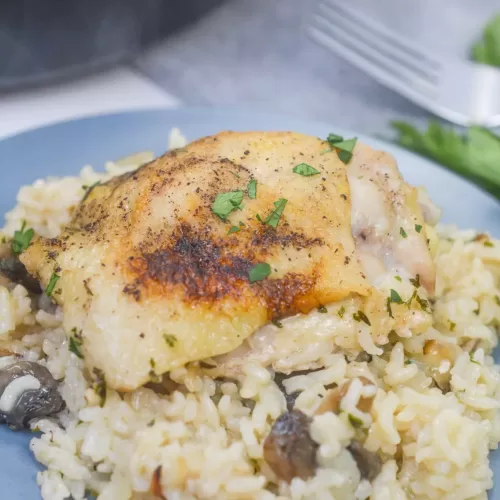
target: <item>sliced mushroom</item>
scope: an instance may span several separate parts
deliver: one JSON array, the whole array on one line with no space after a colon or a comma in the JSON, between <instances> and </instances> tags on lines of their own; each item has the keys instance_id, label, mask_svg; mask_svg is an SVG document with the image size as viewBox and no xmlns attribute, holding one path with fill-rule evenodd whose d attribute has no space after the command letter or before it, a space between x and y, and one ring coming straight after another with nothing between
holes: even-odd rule
<instances>
[{"instance_id":1,"label":"sliced mushroom","mask_svg":"<svg viewBox=\"0 0 500 500\"><path fill-rule=\"evenodd\" d=\"M309 430L312 419L299 410L294 410L285 413L276 420L270 433L264 443L264 458L278 478L290 482L295 476L306 480L315 474L317 467L316 453L319 445L311 438Z\"/></svg>"},{"instance_id":2,"label":"sliced mushroom","mask_svg":"<svg viewBox=\"0 0 500 500\"><path fill-rule=\"evenodd\" d=\"M422 366L427 375L431 377L439 388L444 392L449 392L450 388L450 379L451 377L450 370L453 365L454 364L458 354L458 349L454 344L448 343L441 343L435 340L430 340L425 343L423 350L424 355L422 359L423 363Z\"/></svg>"},{"instance_id":3,"label":"sliced mushroom","mask_svg":"<svg viewBox=\"0 0 500 500\"><path fill-rule=\"evenodd\" d=\"M36 417L44 417L61 411L64 407L64 402L58 390L58 385L46 367L35 362L25 361L19 361L9 366L0 370L0 422L5 423L16 429L27 427L30 420Z\"/></svg>"},{"instance_id":4,"label":"sliced mushroom","mask_svg":"<svg viewBox=\"0 0 500 500\"><path fill-rule=\"evenodd\" d=\"M347 448L356 462L362 478L371 481L380 473L382 466L382 461L378 455L368 450L357 440L353 440Z\"/></svg>"},{"instance_id":5,"label":"sliced mushroom","mask_svg":"<svg viewBox=\"0 0 500 500\"><path fill-rule=\"evenodd\" d=\"M315 414L320 415L324 413L331 412L338 414L340 412L341 400L347 394L353 380L350 380L332 389L328 390L323 399ZM373 402L374 396L368 397L360 397L357 407L361 412L370 413ZM373 386L374 384L372 381L365 377L362 376L358 378L362 382L363 386Z\"/></svg>"},{"instance_id":6,"label":"sliced mushroom","mask_svg":"<svg viewBox=\"0 0 500 500\"><path fill-rule=\"evenodd\" d=\"M41 293L41 288L39 282L28 273L24 265L16 256L10 256L8 257L0 258L0 273L11 281L20 284L33 293Z\"/></svg>"}]
</instances>

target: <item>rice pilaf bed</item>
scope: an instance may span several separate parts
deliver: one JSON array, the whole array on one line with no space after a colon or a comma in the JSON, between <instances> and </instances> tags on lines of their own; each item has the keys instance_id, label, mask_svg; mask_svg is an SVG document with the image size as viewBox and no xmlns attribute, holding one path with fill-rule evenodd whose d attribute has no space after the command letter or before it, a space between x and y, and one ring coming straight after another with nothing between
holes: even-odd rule
<instances>
[{"instance_id":1,"label":"rice pilaf bed","mask_svg":"<svg viewBox=\"0 0 500 500\"><path fill-rule=\"evenodd\" d=\"M82 360L71 351L61 326L62 312L41 296L36 302L23 286L0 282L0 346L15 354L0 356L0 369L19 359L40 362L59 381L66 408L57 417L32 421L31 428L42 433L32 439L30 447L37 460L48 468L36 476L44 500L83 499L90 492L100 500L138 498L193 499L367 499L485 499L494 481L487 454L500 442L500 372L490 353L497 343L496 331L500 318L500 242L475 232L428 226L429 244L437 269L436 293L431 324L419 335L395 336L378 353L355 357L321 353L323 369L281 377L253 362L246 365L240 381L213 379L202 365L195 363L170 371L170 391L162 385L143 387L124 395L108 388L104 404L86 377ZM24 222L38 234L53 238L71 219L72 209L81 199L87 186L136 167L153 156L148 154L106 165L105 175L85 166L78 177L41 180L20 189L17 206L7 214L3 234L9 238ZM280 481L264 458L264 443L275 421L287 410L287 399L293 395L296 409L311 417L310 434L316 445L317 470L312 478ZM380 468L375 475L361 469L350 444L360 432L365 437L364 448L380 457ZM319 410L333 387L345 387L338 412ZM185 141L176 129L171 135L169 147L182 147ZM402 298L407 301L412 289L402 286ZM370 400L370 411L362 411L361 400ZM436 384L429 373L443 378L443 384ZM348 300L337 306L349 308ZM342 328L334 333L342 337Z\"/></svg>"}]
</instances>

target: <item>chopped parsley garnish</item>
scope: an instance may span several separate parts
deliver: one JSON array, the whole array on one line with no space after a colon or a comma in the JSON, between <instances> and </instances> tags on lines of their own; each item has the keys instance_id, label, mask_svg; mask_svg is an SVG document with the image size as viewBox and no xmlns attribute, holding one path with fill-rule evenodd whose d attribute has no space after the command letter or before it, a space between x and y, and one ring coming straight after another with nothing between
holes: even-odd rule
<instances>
[{"instance_id":1,"label":"chopped parsley garnish","mask_svg":"<svg viewBox=\"0 0 500 500\"><path fill-rule=\"evenodd\" d=\"M165 341L169 347L174 347L177 342L177 337L173 335L169 334L163 334L163 337Z\"/></svg>"},{"instance_id":2,"label":"chopped parsley garnish","mask_svg":"<svg viewBox=\"0 0 500 500\"><path fill-rule=\"evenodd\" d=\"M256 214L256 219L260 222L264 224L264 222L260 215L258 214Z\"/></svg>"},{"instance_id":3,"label":"chopped parsley garnish","mask_svg":"<svg viewBox=\"0 0 500 500\"><path fill-rule=\"evenodd\" d=\"M343 306L341 306L337 313L340 318L342 319L346 311L345 307Z\"/></svg>"},{"instance_id":4,"label":"chopped parsley garnish","mask_svg":"<svg viewBox=\"0 0 500 500\"><path fill-rule=\"evenodd\" d=\"M263 280L268 277L271 273L271 266L267 263L257 263L249 272L249 279L251 283Z\"/></svg>"},{"instance_id":5,"label":"chopped parsley garnish","mask_svg":"<svg viewBox=\"0 0 500 500\"><path fill-rule=\"evenodd\" d=\"M391 300L389 296L386 301L386 308L388 313L391 318L394 318L391 305Z\"/></svg>"},{"instance_id":6,"label":"chopped parsley garnish","mask_svg":"<svg viewBox=\"0 0 500 500\"><path fill-rule=\"evenodd\" d=\"M474 359L473 354L475 354L471 352L470 354L469 352L469 357L471 362L480 366L482 365L478 362L478 361Z\"/></svg>"},{"instance_id":7,"label":"chopped parsley garnish","mask_svg":"<svg viewBox=\"0 0 500 500\"><path fill-rule=\"evenodd\" d=\"M422 229L422 225L416 224L415 227L416 232L419 233L420 233Z\"/></svg>"},{"instance_id":8,"label":"chopped parsley garnish","mask_svg":"<svg viewBox=\"0 0 500 500\"><path fill-rule=\"evenodd\" d=\"M100 179L99 181L97 181L91 185L89 186L83 185L82 187L85 191L84 198L83 196L83 200L85 200L93 189L101 183Z\"/></svg>"},{"instance_id":9,"label":"chopped parsley garnish","mask_svg":"<svg viewBox=\"0 0 500 500\"><path fill-rule=\"evenodd\" d=\"M500 298L498 295L494 297L494 300L496 304L500 306Z\"/></svg>"},{"instance_id":10,"label":"chopped parsley garnish","mask_svg":"<svg viewBox=\"0 0 500 500\"><path fill-rule=\"evenodd\" d=\"M95 378L94 384L93 385L93 389L100 399L100 408L104 407L106 401L107 389L107 385L103 371L99 369L94 367L93 371Z\"/></svg>"},{"instance_id":11,"label":"chopped parsley garnish","mask_svg":"<svg viewBox=\"0 0 500 500\"><path fill-rule=\"evenodd\" d=\"M34 235L34 230L30 228L26 230L26 221L23 221L21 229L14 232L14 236L11 243L11 248L14 255L18 255L24 251L28 248Z\"/></svg>"},{"instance_id":12,"label":"chopped parsley garnish","mask_svg":"<svg viewBox=\"0 0 500 500\"><path fill-rule=\"evenodd\" d=\"M248 184L247 191L248 195L250 199L256 199L257 182L256 179L251 179Z\"/></svg>"},{"instance_id":13,"label":"chopped parsley garnish","mask_svg":"<svg viewBox=\"0 0 500 500\"><path fill-rule=\"evenodd\" d=\"M359 428L363 426L364 424L363 420L349 413L348 415L348 419L352 426L356 428Z\"/></svg>"},{"instance_id":14,"label":"chopped parsley garnish","mask_svg":"<svg viewBox=\"0 0 500 500\"><path fill-rule=\"evenodd\" d=\"M159 383L161 380L161 376L158 375L155 370L156 366L156 363L154 359L152 358L150 358L150 363L151 369L149 372L149 376L152 382L154 382Z\"/></svg>"},{"instance_id":15,"label":"chopped parsley garnish","mask_svg":"<svg viewBox=\"0 0 500 500\"><path fill-rule=\"evenodd\" d=\"M426 300L421 298L420 296L416 295L415 299L420 306L423 311L428 312L429 306L429 302Z\"/></svg>"},{"instance_id":16,"label":"chopped parsley garnish","mask_svg":"<svg viewBox=\"0 0 500 500\"><path fill-rule=\"evenodd\" d=\"M456 323L452 321L449 321L450 329L451 332L454 332L456 325Z\"/></svg>"},{"instance_id":17,"label":"chopped parsley garnish","mask_svg":"<svg viewBox=\"0 0 500 500\"><path fill-rule=\"evenodd\" d=\"M273 320L272 323L274 325L278 328L283 328L283 325L281 321L277 320Z\"/></svg>"},{"instance_id":18,"label":"chopped parsley garnish","mask_svg":"<svg viewBox=\"0 0 500 500\"><path fill-rule=\"evenodd\" d=\"M212 210L217 216L223 220L226 220L227 216L233 211L239 208L243 200L244 191L238 190L239 191L234 191L222 193L218 194L212 206Z\"/></svg>"},{"instance_id":19,"label":"chopped parsley garnish","mask_svg":"<svg viewBox=\"0 0 500 500\"><path fill-rule=\"evenodd\" d=\"M393 303L399 304L403 304L403 301L401 297L398 293L398 292L393 289L391 289L390 292L390 301Z\"/></svg>"},{"instance_id":20,"label":"chopped parsley garnish","mask_svg":"<svg viewBox=\"0 0 500 500\"><path fill-rule=\"evenodd\" d=\"M275 209L270 213L265 222L265 224L275 228L277 227L279 222L288 200L283 198L281 198L274 203Z\"/></svg>"},{"instance_id":21,"label":"chopped parsley garnish","mask_svg":"<svg viewBox=\"0 0 500 500\"><path fill-rule=\"evenodd\" d=\"M241 178L240 175L235 172L231 171L231 172L235 177L239 179Z\"/></svg>"},{"instance_id":22,"label":"chopped parsley garnish","mask_svg":"<svg viewBox=\"0 0 500 500\"><path fill-rule=\"evenodd\" d=\"M332 146L336 144L337 143L341 142L344 140L343 137L332 133L330 133L326 139L328 143Z\"/></svg>"},{"instance_id":23,"label":"chopped parsley garnish","mask_svg":"<svg viewBox=\"0 0 500 500\"><path fill-rule=\"evenodd\" d=\"M358 322L362 321L368 325L371 326L371 323L368 318L363 311L359 310L355 313L353 315L353 319Z\"/></svg>"},{"instance_id":24,"label":"chopped parsley garnish","mask_svg":"<svg viewBox=\"0 0 500 500\"><path fill-rule=\"evenodd\" d=\"M301 163L294 167L293 170L294 173L307 177L315 175L320 174L320 171L319 171L310 165L305 163Z\"/></svg>"},{"instance_id":25,"label":"chopped parsley garnish","mask_svg":"<svg viewBox=\"0 0 500 500\"><path fill-rule=\"evenodd\" d=\"M481 314L480 313L480 308L478 305L477 309L473 310L473 313L477 315Z\"/></svg>"},{"instance_id":26,"label":"chopped parsley garnish","mask_svg":"<svg viewBox=\"0 0 500 500\"><path fill-rule=\"evenodd\" d=\"M74 336L71 336L69 340L69 350L77 356L78 358L83 359L84 357L80 350L80 349L83 344L83 340L81 336L81 333L77 333L76 328L72 329Z\"/></svg>"},{"instance_id":27,"label":"chopped parsley garnish","mask_svg":"<svg viewBox=\"0 0 500 500\"><path fill-rule=\"evenodd\" d=\"M326 313L328 312L327 308L323 305L322 305L318 307L318 312L321 313Z\"/></svg>"},{"instance_id":28,"label":"chopped parsley garnish","mask_svg":"<svg viewBox=\"0 0 500 500\"><path fill-rule=\"evenodd\" d=\"M349 163L354 153L352 153L357 141L357 137L353 138L334 143L334 147L337 151L339 159L345 164Z\"/></svg>"},{"instance_id":29,"label":"chopped parsley garnish","mask_svg":"<svg viewBox=\"0 0 500 500\"><path fill-rule=\"evenodd\" d=\"M402 278L398 275L394 276L394 277L397 281L402 282Z\"/></svg>"},{"instance_id":30,"label":"chopped parsley garnish","mask_svg":"<svg viewBox=\"0 0 500 500\"><path fill-rule=\"evenodd\" d=\"M403 238L407 238L407 234L405 230L401 227L400 228L400 233Z\"/></svg>"},{"instance_id":31,"label":"chopped parsley garnish","mask_svg":"<svg viewBox=\"0 0 500 500\"><path fill-rule=\"evenodd\" d=\"M406 359L404 362L405 365L409 365L413 363L412 362L410 359Z\"/></svg>"},{"instance_id":32,"label":"chopped parsley garnish","mask_svg":"<svg viewBox=\"0 0 500 500\"><path fill-rule=\"evenodd\" d=\"M53 273L51 277L48 285L45 291L46 296L50 297L52 294L54 290L54 288L57 282L60 278L60 276L55 273Z\"/></svg>"},{"instance_id":33,"label":"chopped parsley garnish","mask_svg":"<svg viewBox=\"0 0 500 500\"><path fill-rule=\"evenodd\" d=\"M486 247L493 247L494 245L491 241L487 240L485 241L484 241L483 245Z\"/></svg>"},{"instance_id":34,"label":"chopped parsley garnish","mask_svg":"<svg viewBox=\"0 0 500 500\"><path fill-rule=\"evenodd\" d=\"M416 288L419 288L420 286L420 276L418 273L415 278L416 279L411 279L409 280L412 285Z\"/></svg>"},{"instance_id":35,"label":"chopped parsley garnish","mask_svg":"<svg viewBox=\"0 0 500 500\"><path fill-rule=\"evenodd\" d=\"M232 234L236 232L239 232L241 228L237 226L233 226L229 229L228 233L229 234L227 235Z\"/></svg>"}]
</instances>

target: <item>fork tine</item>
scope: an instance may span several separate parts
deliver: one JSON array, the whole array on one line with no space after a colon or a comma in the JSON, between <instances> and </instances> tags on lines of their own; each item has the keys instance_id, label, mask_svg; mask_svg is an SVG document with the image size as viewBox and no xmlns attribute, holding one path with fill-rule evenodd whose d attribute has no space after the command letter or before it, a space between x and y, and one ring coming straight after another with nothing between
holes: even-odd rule
<instances>
[{"instance_id":1,"label":"fork tine","mask_svg":"<svg viewBox=\"0 0 500 500\"><path fill-rule=\"evenodd\" d=\"M343 15L344 19L349 18L352 24L358 27L358 31L363 33L362 28L372 33L387 49L395 52L399 51L402 57L415 63L421 67L426 66L429 71L439 71L441 65L438 59L432 57L425 50L421 50L415 47L415 42L399 34L396 34L382 24L373 20L358 12L353 8L347 5L345 1L335 0L322 0L318 5L321 9L321 4L324 8L329 9L338 15Z\"/></svg>"},{"instance_id":2,"label":"fork tine","mask_svg":"<svg viewBox=\"0 0 500 500\"><path fill-rule=\"evenodd\" d=\"M348 60L349 62L370 75L380 83L396 91L424 107L429 107L431 100L429 96L433 88L429 89L427 82L423 82L419 87L417 80L410 80L391 74L391 71L382 68L374 62L371 58L359 53L359 51L351 49L348 45L336 39L332 34L331 26L321 18L315 17L315 24L310 24L308 28L308 35L318 43L343 58Z\"/></svg>"},{"instance_id":3,"label":"fork tine","mask_svg":"<svg viewBox=\"0 0 500 500\"><path fill-rule=\"evenodd\" d=\"M331 23L336 25L336 29L340 29L353 40L353 44L358 45L364 43L369 50L384 55L400 67L411 71L420 77L435 83L437 82L439 73L435 67L425 62L420 58L393 44L388 42L377 30L376 25L370 26L370 22L365 26L361 24L354 18L349 13L345 14L342 10L334 9L328 0L327 2L319 5L318 10L321 16L329 20Z\"/></svg>"},{"instance_id":4,"label":"fork tine","mask_svg":"<svg viewBox=\"0 0 500 500\"><path fill-rule=\"evenodd\" d=\"M435 89L431 81L420 73L415 72L404 65L373 48L373 46L356 37L343 25L341 20L330 13L327 16L318 13L313 19L311 36L321 44L326 46L344 58L349 53L348 60L383 83L393 88L397 85L398 89L411 87L429 95L433 93ZM400 90L404 95L407 91Z\"/></svg>"}]
</instances>

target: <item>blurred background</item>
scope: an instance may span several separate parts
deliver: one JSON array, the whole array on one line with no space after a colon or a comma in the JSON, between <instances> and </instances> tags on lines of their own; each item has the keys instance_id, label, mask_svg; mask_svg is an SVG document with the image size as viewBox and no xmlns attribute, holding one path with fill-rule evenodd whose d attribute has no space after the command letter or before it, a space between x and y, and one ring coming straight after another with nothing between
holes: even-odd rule
<instances>
[{"instance_id":1,"label":"blurred background","mask_svg":"<svg viewBox=\"0 0 500 500\"><path fill-rule=\"evenodd\" d=\"M271 111L326 121L367 133L380 133L392 118L411 119L413 123L426 122L429 114L396 93L383 87L342 59L333 55L307 38L303 30L315 0L126 0L1 0L0 10L0 137L46 123L91 114L130 109L181 106L234 106ZM498 0L350 0L345 1L397 32L413 39L416 45L465 59L488 19L499 9Z\"/></svg>"}]
</instances>

